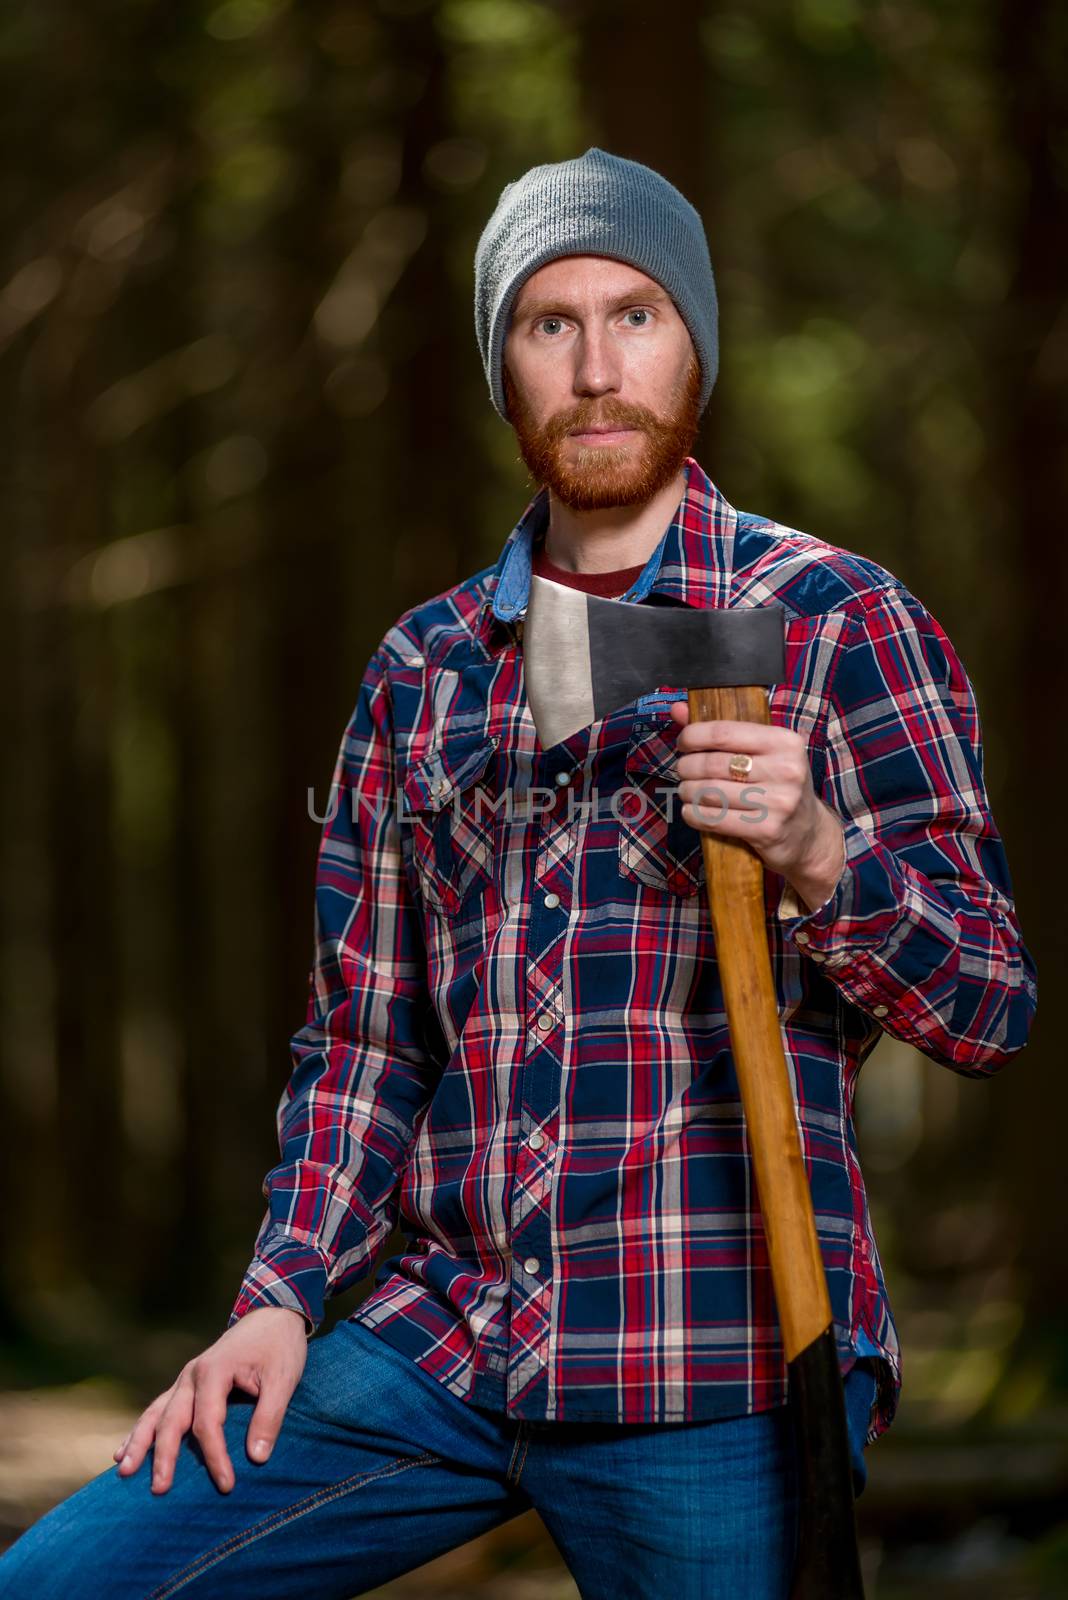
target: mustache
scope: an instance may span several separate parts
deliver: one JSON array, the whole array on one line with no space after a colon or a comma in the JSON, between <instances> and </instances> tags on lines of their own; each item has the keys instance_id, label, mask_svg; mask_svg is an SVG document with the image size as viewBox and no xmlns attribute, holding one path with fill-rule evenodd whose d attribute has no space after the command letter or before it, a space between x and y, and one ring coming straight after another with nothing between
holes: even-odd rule
<instances>
[{"instance_id":1,"label":"mustache","mask_svg":"<svg viewBox=\"0 0 1068 1600\"><path fill-rule=\"evenodd\" d=\"M580 407L556 415L545 424L542 431L547 442L557 443L571 433L598 429L634 429L647 432L656 427L657 421L652 412L645 407L631 406L613 406L593 412L586 408Z\"/></svg>"}]
</instances>

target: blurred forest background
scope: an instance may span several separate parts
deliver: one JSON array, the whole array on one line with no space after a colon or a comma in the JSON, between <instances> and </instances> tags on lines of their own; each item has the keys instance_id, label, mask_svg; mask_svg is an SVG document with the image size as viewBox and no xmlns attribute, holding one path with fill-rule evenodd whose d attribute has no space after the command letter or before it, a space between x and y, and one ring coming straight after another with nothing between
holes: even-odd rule
<instances>
[{"instance_id":1,"label":"blurred forest background","mask_svg":"<svg viewBox=\"0 0 1068 1600\"><path fill-rule=\"evenodd\" d=\"M601 145L662 170L703 213L720 297L721 370L695 453L729 500L875 558L897 573L947 627L977 688L993 809L1006 841L1023 929L1039 965L1040 1013L1028 1050L993 1081L971 1081L885 1039L860 1079L857 1134L904 1351L904 1398L894 1430L869 1453L870 1486L858 1505L870 1594L1068 1595L1068 1256L1061 1208L1067 1097L1057 998L1064 965L1065 638L1068 367L1068 11L1053 0L680 0L660 9L603 0L95 0L37 0L0 18L2 155L0 297L2 640L0 1162L0 1520L8 1540L60 1496L106 1467L131 1420L225 1324L263 1212L261 1177L278 1158L273 1117L304 1003L317 837L307 790L322 797L368 655L399 612L492 562L532 492L508 429L492 411L473 333L473 248L503 185L532 165ZM389 1593L574 1595L533 1515ZM332 1304L329 1327L370 1285Z\"/></svg>"}]
</instances>

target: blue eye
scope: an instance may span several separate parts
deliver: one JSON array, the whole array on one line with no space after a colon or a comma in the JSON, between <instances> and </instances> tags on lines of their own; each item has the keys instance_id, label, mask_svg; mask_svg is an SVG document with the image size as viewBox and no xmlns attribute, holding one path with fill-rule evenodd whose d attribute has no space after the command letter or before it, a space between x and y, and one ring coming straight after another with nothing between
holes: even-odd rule
<instances>
[{"instance_id":1,"label":"blue eye","mask_svg":"<svg viewBox=\"0 0 1068 1600\"><path fill-rule=\"evenodd\" d=\"M560 323L562 319L555 317L548 317L541 319L539 326L543 328L547 322L551 322Z\"/></svg>"},{"instance_id":2,"label":"blue eye","mask_svg":"<svg viewBox=\"0 0 1068 1600\"><path fill-rule=\"evenodd\" d=\"M647 318L649 314L645 308L633 308L627 312L627 316L634 315L640 315Z\"/></svg>"}]
</instances>

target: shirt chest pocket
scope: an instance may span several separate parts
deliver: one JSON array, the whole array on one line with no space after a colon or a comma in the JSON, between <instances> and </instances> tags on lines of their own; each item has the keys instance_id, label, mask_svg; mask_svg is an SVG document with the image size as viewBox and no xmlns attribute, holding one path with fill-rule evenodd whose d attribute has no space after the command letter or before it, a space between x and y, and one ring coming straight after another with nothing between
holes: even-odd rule
<instances>
[{"instance_id":1,"label":"shirt chest pocket","mask_svg":"<svg viewBox=\"0 0 1068 1600\"><path fill-rule=\"evenodd\" d=\"M480 732L477 736L453 735L408 770L403 783L405 829L420 891L426 903L445 917L455 916L467 899L484 887L494 874L495 800L494 759L500 739Z\"/></svg>"},{"instance_id":2,"label":"shirt chest pocket","mask_svg":"<svg viewBox=\"0 0 1068 1600\"><path fill-rule=\"evenodd\" d=\"M614 805L619 818L619 872L654 889L681 896L694 896L702 887L705 879L701 835L684 820L674 762L677 724L670 721L638 718L633 725L625 757L623 790Z\"/></svg>"}]
</instances>

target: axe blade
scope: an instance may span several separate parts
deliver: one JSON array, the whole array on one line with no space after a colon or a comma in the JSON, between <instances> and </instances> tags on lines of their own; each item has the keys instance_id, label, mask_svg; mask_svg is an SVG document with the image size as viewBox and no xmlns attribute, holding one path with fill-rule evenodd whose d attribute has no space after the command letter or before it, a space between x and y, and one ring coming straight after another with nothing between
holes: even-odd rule
<instances>
[{"instance_id":1,"label":"axe blade","mask_svg":"<svg viewBox=\"0 0 1068 1600\"><path fill-rule=\"evenodd\" d=\"M683 688L770 685L781 681L785 670L785 612L781 604L735 609L645 605L598 597L532 574L523 635L524 672L527 697L540 744L545 750L662 685Z\"/></svg>"}]
</instances>

